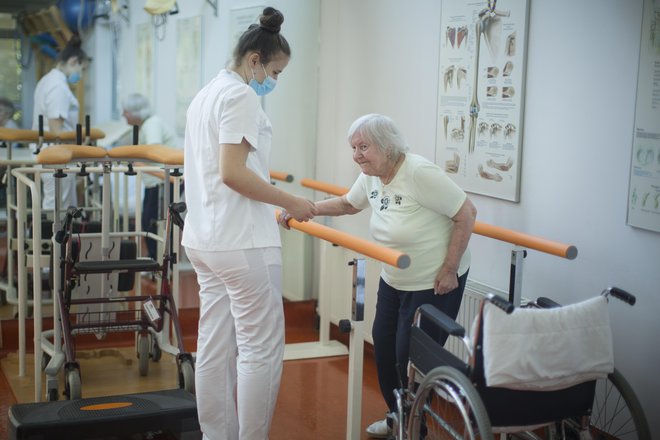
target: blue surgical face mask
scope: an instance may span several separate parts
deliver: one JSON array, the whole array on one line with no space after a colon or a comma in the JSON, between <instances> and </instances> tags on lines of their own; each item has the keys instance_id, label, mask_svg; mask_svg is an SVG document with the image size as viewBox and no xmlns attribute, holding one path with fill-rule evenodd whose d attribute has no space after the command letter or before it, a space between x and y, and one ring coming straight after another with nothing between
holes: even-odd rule
<instances>
[{"instance_id":1,"label":"blue surgical face mask","mask_svg":"<svg viewBox=\"0 0 660 440\"><path fill-rule=\"evenodd\" d=\"M68 82L71 84L75 84L79 82L81 78L81 74L79 72L75 71L74 70L67 78Z\"/></svg>"},{"instance_id":2,"label":"blue surgical face mask","mask_svg":"<svg viewBox=\"0 0 660 440\"><path fill-rule=\"evenodd\" d=\"M253 88L258 96L263 96L271 92L275 88L276 84L276 80L269 76L266 71L262 63L262 67L266 76L262 83L257 82L254 72L251 68L253 77L248 84L249 86Z\"/></svg>"}]
</instances>

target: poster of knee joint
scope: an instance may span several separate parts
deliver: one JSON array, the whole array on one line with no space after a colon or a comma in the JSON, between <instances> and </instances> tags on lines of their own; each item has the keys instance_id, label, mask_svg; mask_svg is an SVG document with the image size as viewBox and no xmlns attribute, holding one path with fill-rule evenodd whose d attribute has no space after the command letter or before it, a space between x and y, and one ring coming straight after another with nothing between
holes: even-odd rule
<instances>
[{"instance_id":1,"label":"poster of knee joint","mask_svg":"<svg viewBox=\"0 0 660 440\"><path fill-rule=\"evenodd\" d=\"M645 0L644 4L636 103L628 200L627 225L654 231L660 232L660 40L660 0Z\"/></svg>"},{"instance_id":2,"label":"poster of knee joint","mask_svg":"<svg viewBox=\"0 0 660 440\"><path fill-rule=\"evenodd\" d=\"M520 168L522 153L522 132L528 15L528 0L487 0L472 2L461 0L442 0L441 25L436 161L460 187L466 191L512 201L519 202Z\"/></svg>"}]
</instances>

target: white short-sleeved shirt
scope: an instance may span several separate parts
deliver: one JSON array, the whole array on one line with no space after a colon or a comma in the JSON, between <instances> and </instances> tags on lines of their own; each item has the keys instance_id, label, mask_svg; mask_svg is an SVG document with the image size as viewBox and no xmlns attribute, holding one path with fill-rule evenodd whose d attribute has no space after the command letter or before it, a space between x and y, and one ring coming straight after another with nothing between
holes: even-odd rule
<instances>
[{"instance_id":1,"label":"white short-sleeved shirt","mask_svg":"<svg viewBox=\"0 0 660 440\"><path fill-rule=\"evenodd\" d=\"M176 147L176 138L171 128L164 123L158 116L152 115L143 122L139 131L139 143L144 145L153 144L157 144L166 145L172 147ZM145 173L142 177L142 182L145 187L150 188L157 186L163 180Z\"/></svg>"},{"instance_id":2,"label":"white short-sleeved shirt","mask_svg":"<svg viewBox=\"0 0 660 440\"><path fill-rule=\"evenodd\" d=\"M244 197L222 183L219 168L220 144L240 144L244 137L251 146L246 166L266 182L270 182L269 170L272 130L270 122L260 104L260 100L252 88L248 86L238 74L229 70L223 70L196 95L188 108L184 148L185 163L184 168L187 210L186 222L181 244L192 249L208 251L222 251L281 246L280 237L273 206Z\"/></svg>"},{"instance_id":3,"label":"white short-sleeved shirt","mask_svg":"<svg viewBox=\"0 0 660 440\"><path fill-rule=\"evenodd\" d=\"M50 130L49 119L63 119L62 131L74 131L79 120L79 104L77 99L70 88L65 73L54 67L50 72L40 79L35 89L32 128L37 131L39 124L39 115L43 115L43 127L46 131ZM60 181L61 201L61 207L77 206L76 181L74 174L70 174ZM55 202L55 185L51 174L42 174L43 186L42 209L53 209ZM31 144L29 148L36 149L36 144ZM42 149L48 148L49 144L43 144Z\"/></svg>"},{"instance_id":4,"label":"white short-sleeved shirt","mask_svg":"<svg viewBox=\"0 0 660 440\"><path fill-rule=\"evenodd\" d=\"M449 178L441 168L419 155L407 153L401 166L392 181L387 185L383 185L379 177L361 174L351 188L346 197L349 203L357 209L373 208L370 220L370 231L374 240L382 246L406 253L411 257L411 265L404 270L386 264L382 266L381 276L387 284L399 290L412 291L424 290L433 288L435 277L446 256L453 226L451 218L455 216L467 198L465 192ZM469 250L466 250L461 259L457 275L462 275L468 270L470 262Z\"/></svg>"},{"instance_id":5,"label":"white short-sleeved shirt","mask_svg":"<svg viewBox=\"0 0 660 440\"><path fill-rule=\"evenodd\" d=\"M56 68L53 68L49 73L42 77L35 89L32 127L34 131L38 129L38 119L39 115L43 115L44 123L44 130L50 130L48 123L49 119L64 119L62 131L71 131L75 130L79 115L79 103L69 86L65 74Z\"/></svg>"}]
</instances>

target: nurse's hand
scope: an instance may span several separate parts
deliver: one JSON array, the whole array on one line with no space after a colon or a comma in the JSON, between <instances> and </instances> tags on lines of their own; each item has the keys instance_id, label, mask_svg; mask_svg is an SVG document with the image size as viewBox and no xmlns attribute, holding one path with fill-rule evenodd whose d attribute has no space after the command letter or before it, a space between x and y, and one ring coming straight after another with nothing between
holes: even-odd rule
<instances>
[{"instance_id":1,"label":"nurse's hand","mask_svg":"<svg viewBox=\"0 0 660 440\"><path fill-rule=\"evenodd\" d=\"M302 197L297 196L293 196L292 200L289 206L284 207L290 216L296 220L300 222L305 222L312 219L318 212L318 210L314 204L314 203Z\"/></svg>"}]
</instances>

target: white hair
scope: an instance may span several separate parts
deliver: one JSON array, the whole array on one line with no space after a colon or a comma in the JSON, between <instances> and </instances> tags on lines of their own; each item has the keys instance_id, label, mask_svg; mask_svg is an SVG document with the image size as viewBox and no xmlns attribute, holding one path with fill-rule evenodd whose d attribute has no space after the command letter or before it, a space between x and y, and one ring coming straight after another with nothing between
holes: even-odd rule
<instances>
[{"instance_id":1,"label":"white hair","mask_svg":"<svg viewBox=\"0 0 660 440\"><path fill-rule=\"evenodd\" d=\"M129 95L123 100L122 104L123 110L138 118L143 121L147 119L152 115L152 111L150 106L149 101L144 95L138 93L134 93Z\"/></svg>"},{"instance_id":2,"label":"white hair","mask_svg":"<svg viewBox=\"0 0 660 440\"><path fill-rule=\"evenodd\" d=\"M355 135L359 135L369 142L375 145L387 154L393 154L397 156L404 153L409 150L407 143L403 136L393 121L389 117L378 114L367 114L359 118L353 122L348 131L348 138L349 144Z\"/></svg>"}]
</instances>

